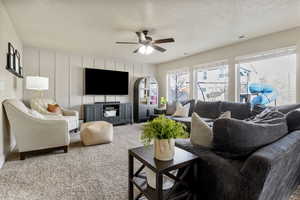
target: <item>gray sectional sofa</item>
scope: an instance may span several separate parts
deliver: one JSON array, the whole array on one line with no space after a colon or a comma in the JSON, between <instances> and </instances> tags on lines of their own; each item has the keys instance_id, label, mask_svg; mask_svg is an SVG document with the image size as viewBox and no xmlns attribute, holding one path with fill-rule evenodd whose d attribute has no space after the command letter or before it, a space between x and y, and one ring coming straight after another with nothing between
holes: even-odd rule
<instances>
[{"instance_id":1,"label":"gray sectional sofa","mask_svg":"<svg viewBox=\"0 0 300 200\"><path fill-rule=\"evenodd\" d=\"M251 117L253 115L251 109L251 104L249 103L239 103L222 101L208 102L203 101L187 100L189 101L180 102L184 105L188 103L190 103L190 107L189 116L187 117L174 117L172 116L172 112L168 113L168 108L165 114L167 117L179 122L183 123L187 126L188 130L190 130L191 124L191 116L193 112L195 112L205 121L209 123L213 122L213 121L219 117L221 113L228 111L231 111L231 114L233 118L239 119L243 119ZM168 105L169 107L173 106L174 107L176 105ZM153 116L154 117L158 116L158 114Z\"/></svg>"},{"instance_id":2,"label":"gray sectional sofa","mask_svg":"<svg viewBox=\"0 0 300 200\"><path fill-rule=\"evenodd\" d=\"M193 187L192 189L199 195L197 199L218 200L288 200L290 196L296 188L300 182L300 129L300 110L294 113L290 113L295 109L300 108L300 105L290 105L286 106L281 106L277 107L278 111L284 114L284 122L288 128L284 134L274 141L261 147L245 156L234 158L230 158L223 156L211 149L191 144L190 139L180 139L176 141L176 146L186 150L195 154L199 157L198 164L198 173L197 182L193 182L193 176L192 172L185 177L186 181L190 182ZM229 110L232 112L232 116L236 121L250 118L262 111L258 109L251 109L251 104L226 102L203 102L199 101L195 104L194 111L209 122L213 121L223 112ZM252 134L250 130L247 134ZM184 120L188 123L188 119Z\"/></svg>"}]
</instances>

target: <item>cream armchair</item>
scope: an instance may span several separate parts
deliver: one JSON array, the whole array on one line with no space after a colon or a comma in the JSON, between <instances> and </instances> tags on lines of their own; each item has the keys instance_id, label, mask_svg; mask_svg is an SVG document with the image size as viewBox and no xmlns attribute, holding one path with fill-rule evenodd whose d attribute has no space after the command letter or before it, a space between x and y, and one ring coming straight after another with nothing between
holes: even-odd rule
<instances>
[{"instance_id":1,"label":"cream armchair","mask_svg":"<svg viewBox=\"0 0 300 200\"><path fill-rule=\"evenodd\" d=\"M56 102L54 100L45 98L33 98L35 99L31 99L30 103L31 109L35 110L40 113L44 115L47 115L48 118L56 119L59 118L63 118L67 120L68 122L68 129L69 131L78 130L79 126L79 115L77 111L62 109L62 115L56 114L57 113L52 113L47 110L48 106L48 104L56 104Z\"/></svg>"},{"instance_id":2,"label":"cream armchair","mask_svg":"<svg viewBox=\"0 0 300 200\"><path fill-rule=\"evenodd\" d=\"M15 136L16 140L17 147L20 153L21 160L25 160L25 155L30 152L40 150L63 149L65 153L68 151L68 146L70 142L70 138L68 130L68 122L64 119L51 119L45 118L41 115L33 112L29 109L19 100L13 99L5 100L3 104L8 118L11 133Z\"/></svg>"}]
</instances>

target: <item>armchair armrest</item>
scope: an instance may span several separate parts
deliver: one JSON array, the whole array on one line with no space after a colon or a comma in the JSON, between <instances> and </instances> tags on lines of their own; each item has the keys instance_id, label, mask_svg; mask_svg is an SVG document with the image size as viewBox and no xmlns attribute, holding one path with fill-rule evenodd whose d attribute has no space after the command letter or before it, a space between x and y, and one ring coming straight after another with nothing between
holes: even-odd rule
<instances>
[{"instance_id":1,"label":"armchair armrest","mask_svg":"<svg viewBox=\"0 0 300 200\"><path fill-rule=\"evenodd\" d=\"M72 110L62 109L64 117L65 116L76 116L78 119L79 115L78 111Z\"/></svg>"},{"instance_id":2,"label":"armchair armrest","mask_svg":"<svg viewBox=\"0 0 300 200\"><path fill-rule=\"evenodd\" d=\"M70 139L68 128L68 122L63 119L41 119L30 116L23 113L20 113L16 120L18 123L11 127L16 137L17 142L18 146L20 152L23 152L42 149L69 145Z\"/></svg>"}]
</instances>

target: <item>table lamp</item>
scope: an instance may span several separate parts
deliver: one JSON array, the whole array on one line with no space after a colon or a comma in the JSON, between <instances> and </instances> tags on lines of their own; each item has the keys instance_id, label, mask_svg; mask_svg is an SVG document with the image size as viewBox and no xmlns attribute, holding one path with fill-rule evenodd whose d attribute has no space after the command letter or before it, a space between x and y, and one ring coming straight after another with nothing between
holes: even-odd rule
<instances>
[{"instance_id":1,"label":"table lamp","mask_svg":"<svg viewBox=\"0 0 300 200\"><path fill-rule=\"evenodd\" d=\"M33 90L39 92L41 98L43 96L43 92L44 90L48 90L49 86L49 81L48 77L34 76L27 76L26 79L26 89L29 90Z\"/></svg>"}]
</instances>

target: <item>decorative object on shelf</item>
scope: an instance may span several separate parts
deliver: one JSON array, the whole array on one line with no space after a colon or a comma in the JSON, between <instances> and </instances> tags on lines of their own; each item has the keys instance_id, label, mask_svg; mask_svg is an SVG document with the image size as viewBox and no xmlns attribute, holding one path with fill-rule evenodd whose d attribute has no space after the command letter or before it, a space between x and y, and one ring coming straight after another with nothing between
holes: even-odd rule
<instances>
[{"instance_id":1,"label":"decorative object on shelf","mask_svg":"<svg viewBox=\"0 0 300 200\"><path fill-rule=\"evenodd\" d=\"M138 79L137 79L134 85L134 121L137 122L143 122L149 120L151 115L153 115L154 111L154 109L158 107L158 84L154 77L142 77Z\"/></svg>"},{"instance_id":2,"label":"decorative object on shelf","mask_svg":"<svg viewBox=\"0 0 300 200\"><path fill-rule=\"evenodd\" d=\"M32 76L27 76L26 79L26 89L29 90L33 90L38 92L40 97L44 96L43 95L43 91L45 90L48 90L49 86L49 81L48 77Z\"/></svg>"},{"instance_id":3,"label":"decorative object on shelf","mask_svg":"<svg viewBox=\"0 0 300 200\"><path fill-rule=\"evenodd\" d=\"M175 141L174 139L179 138L184 138L188 136L188 134L186 131L186 126L183 124L167 118L163 116L160 116L145 124L141 138L144 144L149 145L154 139L154 157L159 160L164 161L168 161L173 159L174 155L174 151Z\"/></svg>"},{"instance_id":4,"label":"decorative object on shelf","mask_svg":"<svg viewBox=\"0 0 300 200\"><path fill-rule=\"evenodd\" d=\"M21 65L21 59L20 54L17 49L15 49L11 43L8 43L7 63L6 68L6 69L18 77L23 78L23 69Z\"/></svg>"},{"instance_id":5,"label":"decorative object on shelf","mask_svg":"<svg viewBox=\"0 0 300 200\"><path fill-rule=\"evenodd\" d=\"M166 109L166 107L168 102L166 98L167 97L162 97L161 96L160 101L161 108Z\"/></svg>"}]
</instances>

